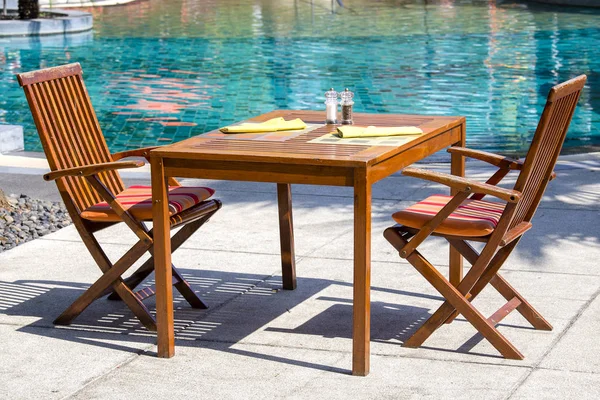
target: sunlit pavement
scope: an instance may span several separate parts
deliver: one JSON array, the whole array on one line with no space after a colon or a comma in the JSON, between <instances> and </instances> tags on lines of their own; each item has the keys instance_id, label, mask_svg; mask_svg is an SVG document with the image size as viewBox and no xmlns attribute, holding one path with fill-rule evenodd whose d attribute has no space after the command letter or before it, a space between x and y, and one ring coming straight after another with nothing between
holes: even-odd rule
<instances>
[{"instance_id":1,"label":"sunlit pavement","mask_svg":"<svg viewBox=\"0 0 600 400\"><path fill-rule=\"evenodd\" d=\"M393 212L432 193L445 192L444 188L397 174L376 184L373 193L371 373L368 377L351 377L352 275L352 190L344 188L293 185L294 221L297 258L298 288L294 291L281 291L276 195L274 184L214 181L183 181L212 186L225 206L173 256L174 262L211 308L194 311L178 296L175 303L176 355L173 359L156 358L155 335L145 330L122 303L99 299L68 327L55 327L51 321L99 276L99 271L72 226L0 254L0 398L317 398L499 398L600 398L600 267L600 153L561 157L557 170L558 178L551 183L533 221L534 227L525 236L503 269L503 275L555 326L552 332L532 330L520 315L513 313L500 323L500 331L526 356L523 361L505 360L461 317L433 334L421 349L407 349L400 345L437 307L442 299L411 266L402 260L382 236ZM52 186L38 178L44 163L9 167L0 157L0 181L6 192L25 191L29 196L53 197ZM99 239L114 260L137 239L124 226L99 233ZM422 247L425 255L447 272L447 245L433 238ZM489 288L475 301L479 309L489 314L504 303L498 294ZM480 163L467 163L468 175L483 180L494 171ZM126 177L137 182L148 180L147 171ZM447 172L449 165L433 163L423 167Z\"/></svg>"}]
</instances>

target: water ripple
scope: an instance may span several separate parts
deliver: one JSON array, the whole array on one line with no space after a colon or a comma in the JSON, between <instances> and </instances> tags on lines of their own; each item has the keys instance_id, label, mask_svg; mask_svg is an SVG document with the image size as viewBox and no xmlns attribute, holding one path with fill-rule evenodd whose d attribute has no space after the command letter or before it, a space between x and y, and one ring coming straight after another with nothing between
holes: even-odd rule
<instances>
[{"instance_id":1,"label":"water ripple","mask_svg":"<svg viewBox=\"0 0 600 400\"><path fill-rule=\"evenodd\" d=\"M550 86L584 72L589 77L565 145L569 148L600 146L600 10L542 6L529 3L482 1L394 1L344 0L344 8L329 0L280 1L272 0L203 1L179 0L169 1L151 0L120 7L91 9L96 21L93 36L8 40L0 40L0 122L25 124L27 150L41 150L23 95L14 78L15 73L79 60L84 67L86 84L112 151L176 141L276 108L323 109L323 93L329 88L351 88L356 94L356 112L409 113L467 116L468 144L476 148L522 155L530 141Z\"/></svg>"}]
</instances>

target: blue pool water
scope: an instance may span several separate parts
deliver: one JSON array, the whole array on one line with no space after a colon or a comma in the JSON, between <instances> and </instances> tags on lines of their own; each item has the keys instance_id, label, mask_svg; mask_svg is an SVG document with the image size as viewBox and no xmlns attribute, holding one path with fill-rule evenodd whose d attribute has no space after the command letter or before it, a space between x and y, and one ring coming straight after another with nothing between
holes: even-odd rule
<instances>
[{"instance_id":1,"label":"blue pool water","mask_svg":"<svg viewBox=\"0 0 600 400\"><path fill-rule=\"evenodd\" d=\"M277 108L324 109L324 92L331 87L340 90L347 87L355 92L355 111L467 116L468 146L521 156L528 146L550 86L585 72L589 77L565 145L567 151L600 148L600 10L544 6L533 3L486 1L401 1L343 0L344 8L333 0L196 0L147 0L124 6L88 9L95 17L95 31L67 37L0 39L0 123L24 124L27 150L40 151L41 147L23 95L14 78L15 73L77 61L83 65L85 81L110 148L115 151L142 146L171 143Z\"/></svg>"}]
</instances>

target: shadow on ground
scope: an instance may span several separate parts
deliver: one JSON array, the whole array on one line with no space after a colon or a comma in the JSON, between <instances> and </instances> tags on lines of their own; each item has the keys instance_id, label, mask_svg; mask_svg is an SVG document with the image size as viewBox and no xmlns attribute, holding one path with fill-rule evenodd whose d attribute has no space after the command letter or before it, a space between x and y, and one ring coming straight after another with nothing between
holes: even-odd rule
<instances>
[{"instance_id":1,"label":"shadow on ground","mask_svg":"<svg viewBox=\"0 0 600 400\"><path fill-rule=\"evenodd\" d=\"M317 295L331 285L352 286L348 283L324 279L298 278L298 289L293 291L281 290L281 283L277 277L269 278L259 275L180 269L200 297L210 305L208 310L192 309L179 294L175 294L175 331L177 346L206 347L221 349L227 352L284 363L331 371L336 368L327 365L311 364L293 359L293 350L289 359L234 348L236 344L252 334L262 330L271 334L313 335L328 338L352 338L352 300ZM20 328L19 332L56 338L138 354L156 355L152 350L140 350L140 343L154 346L156 335L144 328L122 302L103 298L96 301L68 326L54 326L51 321L87 288L87 284L45 280L30 281L0 282L0 313L11 316L40 318L34 322ZM381 321L372 330L372 340L400 344L429 316L429 309L375 301L371 303L372 318ZM332 303L293 329L273 327L273 321L282 315L290 312L296 306L313 297L316 302ZM441 300L441 297L384 288L373 287L373 291L385 291L389 293ZM149 300L147 304L154 314L153 300ZM61 335L60 330L68 330L70 335ZM148 281L143 286L150 286L154 282ZM335 372L350 373L349 369Z\"/></svg>"}]
</instances>

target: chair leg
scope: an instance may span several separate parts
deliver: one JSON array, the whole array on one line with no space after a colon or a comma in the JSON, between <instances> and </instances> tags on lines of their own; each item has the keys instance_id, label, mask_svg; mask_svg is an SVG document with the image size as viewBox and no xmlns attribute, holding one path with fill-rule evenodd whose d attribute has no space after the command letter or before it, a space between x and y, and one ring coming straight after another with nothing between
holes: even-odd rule
<instances>
[{"instance_id":1,"label":"chair leg","mask_svg":"<svg viewBox=\"0 0 600 400\"><path fill-rule=\"evenodd\" d=\"M500 268L516 246L520 239L516 239L500 250L493 259L488 267L482 276L470 292L470 296L469 301L473 301L488 283L490 284L509 302L516 298L520 301L520 305L516 309L535 329L542 330L552 330L552 326L531 306L524 297L519 294L507 281L498 274ZM456 248L470 263L474 263L478 256L475 250L464 241L456 240L449 240L452 246ZM455 311L447 320L446 323L450 322L459 314Z\"/></svg>"},{"instance_id":2,"label":"chair leg","mask_svg":"<svg viewBox=\"0 0 600 400\"><path fill-rule=\"evenodd\" d=\"M173 285L186 300L192 308L203 309L208 309L208 305L201 300L196 294L187 281L182 276L176 268L172 265L172 271L173 277L179 281Z\"/></svg>"},{"instance_id":3,"label":"chair leg","mask_svg":"<svg viewBox=\"0 0 600 400\"><path fill-rule=\"evenodd\" d=\"M133 220L130 215L126 215L127 224L141 240L134 246L113 265L94 236L93 231L81 218L74 218L74 223L86 247L104 274L53 322L57 324L68 324L89 306L94 300L111 292L123 300L142 324L152 331L156 331L156 321L142 302L145 295L133 292L121 277L146 251L153 253L153 246L152 235L144 223ZM205 304L199 299L178 271L172 266L174 273L176 287L193 307L200 308L206 308ZM209 219L218 208L195 221L187 223L173 238L174 248L178 248L189 236ZM127 281L134 287L138 285L153 271L153 257L141 266ZM97 182L98 189L106 190L100 181Z\"/></svg>"},{"instance_id":4,"label":"chair leg","mask_svg":"<svg viewBox=\"0 0 600 400\"><path fill-rule=\"evenodd\" d=\"M204 309L209 308L196 294L173 264L172 269L173 276L176 280L175 287L186 300L193 308ZM174 252L194 233L206 222L212 214L187 224L176 233L171 239L171 244L172 252ZM154 264L153 249L148 250L152 256L131 276L124 280L127 286L133 290L154 271ZM109 300L120 300L119 295L113 291L108 297Z\"/></svg>"},{"instance_id":5,"label":"chair leg","mask_svg":"<svg viewBox=\"0 0 600 400\"><path fill-rule=\"evenodd\" d=\"M174 286L192 307L192 308L207 309L208 307L196 294L188 283L174 265L172 265L172 273L175 280ZM154 271L153 264L153 258L152 258L142 265L132 276L122 281L130 290L132 290L136 287ZM107 292L112 293L106 298L110 300L122 300L116 290L110 288ZM99 296L101 297L107 293L105 293ZM149 269L146 264L150 265Z\"/></svg>"},{"instance_id":6,"label":"chair leg","mask_svg":"<svg viewBox=\"0 0 600 400\"><path fill-rule=\"evenodd\" d=\"M142 322L146 326L151 330L155 330L156 326L153 318L145 307L124 284L120 277L128 268L147 251L150 246L140 241L124 255L113 265L106 269L105 273L82 295L63 312L53 323L66 326L83 311L108 287L112 285L121 298L123 298L132 311ZM99 248L96 250L103 253Z\"/></svg>"},{"instance_id":7,"label":"chair leg","mask_svg":"<svg viewBox=\"0 0 600 400\"><path fill-rule=\"evenodd\" d=\"M156 321L148 309L140 299L125 285L123 289L120 293L119 291L121 297L123 301L127 306L146 328L150 331L156 332L157 330Z\"/></svg>"},{"instance_id":8,"label":"chair leg","mask_svg":"<svg viewBox=\"0 0 600 400\"><path fill-rule=\"evenodd\" d=\"M455 309L448 301L445 301L422 326L418 329L416 333L402 344L406 347L418 347L436 330L443 324ZM384 237L399 251L404 247L411 235L400 231L396 227L392 227L385 230Z\"/></svg>"},{"instance_id":9,"label":"chair leg","mask_svg":"<svg viewBox=\"0 0 600 400\"><path fill-rule=\"evenodd\" d=\"M519 239L517 239L506 246L500 249L492 259L487 267L468 294L468 299L472 302L487 285L504 263L518 243ZM462 240L448 239L449 243L473 266L480 256L468 243ZM458 312L455 310L444 323L450 323L458 316Z\"/></svg>"},{"instance_id":10,"label":"chair leg","mask_svg":"<svg viewBox=\"0 0 600 400\"><path fill-rule=\"evenodd\" d=\"M455 307L505 358L522 360L524 357L478 310L477 311L466 298L417 251L414 251L407 259L444 298L446 298L451 310ZM428 321L409 339L403 344L408 347L417 347L436 329L444 322L445 318L441 318L441 323L435 322L429 326Z\"/></svg>"},{"instance_id":11,"label":"chair leg","mask_svg":"<svg viewBox=\"0 0 600 400\"><path fill-rule=\"evenodd\" d=\"M522 303L515 309L536 329L541 330L552 330L553 328L550 323L543 318L527 301L527 300L520 295L505 279L498 274L497 274L491 279L490 283L507 301L516 298Z\"/></svg>"},{"instance_id":12,"label":"chair leg","mask_svg":"<svg viewBox=\"0 0 600 400\"><path fill-rule=\"evenodd\" d=\"M113 286L112 290L116 291L119 296L126 299L125 303L132 311L137 318L150 330L156 330L156 324L152 316L143 304L131 291L124 283L121 276L153 244L146 241L140 241L133 247L113 265L94 236L81 219L74 219L74 223L80 235L83 242L101 270L105 274L112 270L115 274L115 268L122 262L122 272L114 282L96 290L88 297L84 297L87 292L82 295L83 299L76 300L77 306L75 303L62 313L54 323L61 324L68 324L86 308L91 302L105 294L109 286Z\"/></svg>"},{"instance_id":13,"label":"chair leg","mask_svg":"<svg viewBox=\"0 0 600 400\"><path fill-rule=\"evenodd\" d=\"M123 280L124 284L129 288L133 290L147 278L154 270L154 265L153 258L150 258L135 272L129 277ZM110 293L107 299L113 301L118 301L122 300L115 290L110 290L108 293ZM103 293L100 297L107 294L107 293Z\"/></svg>"},{"instance_id":14,"label":"chair leg","mask_svg":"<svg viewBox=\"0 0 600 400\"><path fill-rule=\"evenodd\" d=\"M415 334L403 344L407 347L418 347L438 328L442 325L451 313L456 309L506 358L515 359L523 359L523 355L477 310L472 305L468 299L429 263L418 251L414 251L407 259L446 300L441 307L419 328ZM383 235L399 251L408 241L394 228L388 228Z\"/></svg>"},{"instance_id":15,"label":"chair leg","mask_svg":"<svg viewBox=\"0 0 600 400\"><path fill-rule=\"evenodd\" d=\"M457 288L459 292L464 294L465 299L470 302L476 297L502 265L512 250L516 245L518 241L515 241L495 254L481 274L477 278L474 274L474 266L481 261L480 256L469 244L464 241L448 240L472 265L472 268ZM418 347L437 329L443 324L452 322L454 318L461 312L451 305L449 301L445 301L435 313L430 318L405 344L410 347ZM467 278L472 278L473 285L466 288L463 281Z\"/></svg>"},{"instance_id":16,"label":"chair leg","mask_svg":"<svg viewBox=\"0 0 600 400\"><path fill-rule=\"evenodd\" d=\"M172 264L172 274L177 282L173 285L186 300L192 308L207 309L208 307L197 295L193 290L189 284L183 277L176 268ZM204 224L205 224L214 213L211 213L202 218L187 224L176 233L171 240L172 253L176 250L194 233Z\"/></svg>"},{"instance_id":17,"label":"chair leg","mask_svg":"<svg viewBox=\"0 0 600 400\"><path fill-rule=\"evenodd\" d=\"M147 278L154 270L154 260L152 248L148 251L150 252L151 256L143 265L139 267L137 271L132 274L132 275L124 280L125 283L132 291ZM183 243L185 239L178 242L174 239L177 237L177 233L171 240L172 246L172 253ZM116 292L113 291L106 299L116 301L121 299ZM152 236L152 231L148 231ZM144 228L147 229L144 223Z\"/></svg>"}]
</instances>

